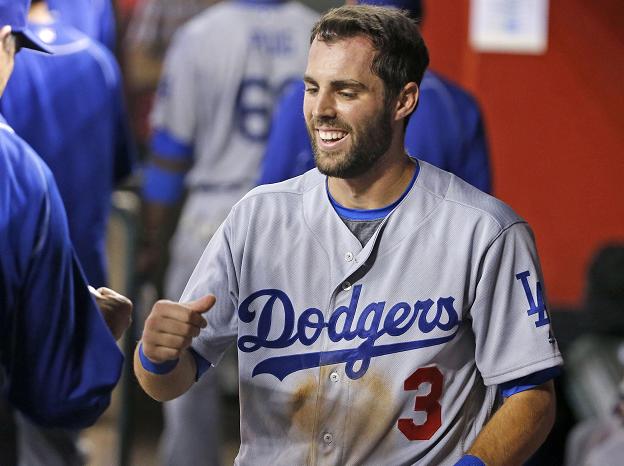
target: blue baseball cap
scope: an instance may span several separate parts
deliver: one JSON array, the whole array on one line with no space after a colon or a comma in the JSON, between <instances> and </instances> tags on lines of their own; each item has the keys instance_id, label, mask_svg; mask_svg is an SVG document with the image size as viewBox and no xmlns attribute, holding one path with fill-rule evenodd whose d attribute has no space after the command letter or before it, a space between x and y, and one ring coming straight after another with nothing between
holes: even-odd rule
<instances>
[{"instance_id":1,"label":"blue baseball cap","mask_svg":"<svg viewBox=\"0 0 624 466\"><path fill-rule=\"evenodd\" d=\"M20 47L27 48L47 53L52 53L50 49L41 41L33 31L28 28L27 23L27 17L30 6L31 0L0 0L0 28L7 25L11 26L11 32L18 39Z\"/></svg>"},{"instance_id":2,"label":"blue baseball cap","mask_svg":"<svg viewBox=\"0 0 624 466\"><path fill-rule=\"evenodd\" d=\"M423 11L422 4L422 0L358 0L357 4L364 4L381 6L392 7L407 10L409 11L411 16L415 18L421 18Z\"/></svg>"}]
</instances>

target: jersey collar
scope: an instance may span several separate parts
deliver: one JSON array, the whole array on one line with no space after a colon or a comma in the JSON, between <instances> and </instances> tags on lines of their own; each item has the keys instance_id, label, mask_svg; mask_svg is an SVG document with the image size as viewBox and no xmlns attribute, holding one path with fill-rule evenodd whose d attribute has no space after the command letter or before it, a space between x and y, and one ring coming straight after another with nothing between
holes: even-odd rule
<instances>
[{"instance_id":1,"label":"jersey collar","mask_svg":"<svg viewBox=\"0 0 624 466\"><path fill-rule=\"evenodd\" d=\"M379 245L377 254L381 255L389 252L400 242L411 236L426 223L429 217L443 201L450 182L451 175L433 167L419 159L419 172L412 186L399 204L383 222L391 232ZM351 232L336 212L328 196L324 176L315 169L305 174L306 180L310 184L303 194L303 213L305 221L312 233L323 246L329 257L342 257L348 251L356 255L358 264L365 261L376 241L374 236L363 248L360 242ZM338 270L332 271L332 274L348 273L351 262L337 261Z\"/></svg>"},{"instance_id":2,"label":"jersey collar","mask_svg":"<svg viewBox=\"0 0 624 466\"><path fill-rule=\"evenodd\" d=\"M355 209L344 207L337 201L333 197L330 192L326 180L326 189L329 200L340 217L349 220L370 221L383 219L401 202L412 188L418 176L420 165L417 160L414 159L416 166L414 173L410 182L406 189L398 199L392 203L384 207L375 209Z\"/></svg>"}]
</instances>

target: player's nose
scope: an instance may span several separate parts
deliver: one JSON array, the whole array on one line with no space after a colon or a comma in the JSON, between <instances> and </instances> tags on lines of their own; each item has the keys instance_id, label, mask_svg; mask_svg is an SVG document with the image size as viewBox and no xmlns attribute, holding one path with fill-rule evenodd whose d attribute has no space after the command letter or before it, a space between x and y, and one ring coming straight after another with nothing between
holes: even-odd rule
<instances>
[{"instance_id":1,"label":"player's nose","mask_svg":"<svg viewBox=\"0 0 624 466\"><path fill-rule=\"evenodd\" d=\"M326 117L330 117L332 118L336 116L335 100L331 92L323 91L319 90L319 91L314 98L312 104L312 116L315 118Z\"/></svg>"}]
</instances>

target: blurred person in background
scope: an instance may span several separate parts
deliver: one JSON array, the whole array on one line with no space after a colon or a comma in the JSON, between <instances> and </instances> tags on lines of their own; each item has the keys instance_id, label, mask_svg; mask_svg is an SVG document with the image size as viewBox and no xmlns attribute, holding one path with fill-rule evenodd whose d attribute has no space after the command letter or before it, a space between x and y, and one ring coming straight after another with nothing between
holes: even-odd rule
<instances>
[{"instance_id":1,"label":"blurred person in background","mask_svg":"<svg viewBox=\"0 0 624 466\"><path fill-rule=\"evenodd\" d=\"M587 419L575 426L568 437L565 450L565 466L621 466L624 455L624 380L621 380L619 387L620 398L610 415L606 417Z\"/></svg>"},{"instance_id":2,"label":"blurred person in background","mask_svg":"<svg viewBox=\"0 0 624 466\"><path fill-rule=\"evenodd\" d=\"M8 402L32 421L42 426L74 429L86 427L94 423L110 402L110 393L120 376L123 357L115 342L130 324L131 304L125 297L105 288L89 289L70 239L64 208L51 172L28 144L22 140L0 115L0 206L0 281L2 300L0 304L0 382ZM26 17L30 4L29 0L0 0L0 95L4 90L13 70L15 54L23 47L48 52L48 48L26 25Z\"/></svg>"},{"instance_id":3,"label":"blurred person in background","mask_svg":"<svg viewBox=\"0 0 624 466\"><path fill-rule=\"evenodd\" d=\"M233 205L255 184L268 133L274 99L289 83L301 79L305 68L310 28L318 17L317 13L295 1L263 0L223 1L207 9L177 31L168 51L151 119L151 156L144 173L144 239L138 265L139 273L146 277L158 267L168 240L163 233L186 189L187 196L170 250L171 260L165 277L165 297L175 300L179 298L204 248ZM184 396L165 405L165 428L161 442L163 463L173 465L219 464L220 418L215 370L210 372Z\"/></svg>"},{"instance_id":4,"label":"blurred person in background","mask_svg":"<svg viewBox=\"0 0 624 466\"><path fill-rule=\"evenodd\" d=\"M531 466L547 466L564 463L564 451L566 464L582 464L583 459L593 448L615 433L615 446L622 435L620 421L621 409L613 411L614 406L622 407L620 396L624 393L622 382L624 375L624 290L624 243L620 240L603 244L595 251L586 271L584 297L579 309L574 308L552 309L551 317L561 351L567 362L559 379L555 381L557 397L557 419L549 437L531 462ZM592 462L586 464L608 464Z\"/></svg>"},{"instance_id":5,"label":"blurred person in background","mask_svg":"<svg viewBox=\"0 0 624 466\"><path fill-rule=\"evenodd\" d=\"M467 91L433 71L427 70L421 84L418 107L408 123L406 133L405 146L409 154L453 173L486 193L491 193L492 187L488 148L483 119L477 102ZM288 88L277 103L258 184L274 183L297 176L314 167L314 159L302 111L304 92L303 82L297 82ZM422 0L347 0L346 4L367 4L400 8L408 11L413 18L423 18L424 8Z\"/></svg>"},{"instance_id":6,"label":"blurred person in background","mask_svg":"<svg viewBox=\"0 0 624 466\"><path fill-rule=\"evenodd\" d=\"M138 0L129 19L128 25L123 41L123 55L128 95L133 116L134 131L142 147L146 145L149 137L148 116L160 77L162 66L166 51L176 30L183 24L211 5L215 4L218 0Z\"/></svg>"}]
</instances>

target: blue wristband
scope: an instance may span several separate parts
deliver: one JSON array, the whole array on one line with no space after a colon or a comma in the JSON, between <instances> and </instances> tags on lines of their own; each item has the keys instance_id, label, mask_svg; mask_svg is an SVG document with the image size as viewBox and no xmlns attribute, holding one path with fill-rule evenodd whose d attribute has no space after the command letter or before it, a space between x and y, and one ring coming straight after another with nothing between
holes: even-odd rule
<instances>
[{"instance_id":1,"label":"blue wristband","mask_svg":"<svg viewBox=\"0 0 624 466\"><path fill-rule=\"evenodd\" d=\"M173 360L162 362L164 363L155 363L149 360L145 355L143 351L142 342L139 345L139 357L142 367L147 371L155 374L162 375L166 374L170 372L175 368L178 363L179 359L177 358Z\"/></svg>"},{"instance_id":2,"label":"blue wristband","mask_svg":"<svg viewBox=\"0 0 624 466\"><path fill-rule=\"evenodd\" d=\"M484 462L479 458L475 456L471 455L464 455L459 461L455 463L455 466L486 466Z\"/></svg>"}]
</instances>

